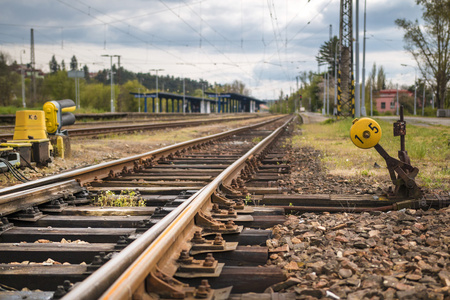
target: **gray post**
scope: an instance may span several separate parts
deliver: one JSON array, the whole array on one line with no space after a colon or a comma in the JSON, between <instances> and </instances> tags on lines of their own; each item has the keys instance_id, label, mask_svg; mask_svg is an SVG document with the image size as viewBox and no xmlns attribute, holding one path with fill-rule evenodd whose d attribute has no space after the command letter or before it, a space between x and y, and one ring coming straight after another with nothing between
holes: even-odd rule
<instances>
[{"instance_id":1,"label":"gray post","mask_svg":"<svg viewBox=\"0 0 450 300\"><path fill-rule=\"evenodd\" d=\"M337 67L337 49L336 49L339 44L340 43L336 43L335 50L335 64L334 81L334 105L333 114L336 115L337 115Z\"/></svg>"},{"instance_id":2,"label":"gray post","mask_svg":"<svg viewBox=\"0 0 450 300\"><path fill-rule=\"evenodd\" d=\"M399 115L399 97L398 88L398 84L397 82L397 86L396 99L397 106L396 109L396 115Z\"/></svg>"},{"instance_id":3,"label":"gray post","mask_svg":"<svg viewBox=\"0 0 450 300\"><path fill-rule=\"evenodd\" d=\"M434 109L434 94L432 90L432 109Z\"/></svg>"},{"instance_id":4,"label":"gray post","mask_svg":"<svg viewBox=\"0 0 450 300\"><path fill-rule=\"evenodd\" d=\"M330 88L329 81L329 75L328 71L326 75L327 77L327 101L326 114L329 115L329 104L330 100L329 97L330 99L329 95L330 97L329 86Z\"/></svg>"},{"instance_id":5,"label":"gray post","mask_svg":"<svg viewBox=\"0 0 450 300\"><path fill-rule=\"evenodd\" d=\"M416 110L417 94L417 85L415 81L415 85L414 100L414 115L416 115Z\"/></svg>"},{"instance_id":6,"label":"gray post","mask_svg":"<svg viewBox=\"0 0 450 300\"><path fill-rule=\"evenodd\" d=\"M423 94L422 107L422 116L424 116L425 99L425 92L426 86L424 82Z\"/></svg>"},{"instance_id":7,"label":"gray post","mask_svg":"<svg viewBox=\"0 0 450 300\"><path fill-rule=\"evenodd\" d=\"M111 112L113 112L115 111L114 104L114 95L113 82L113 78L112 61L112 56L110 56L110 62L111 70L110 74L111 88Z\"/></svg>"},{"instance_id":8,"label":"gray post","mask_svg":"<svg viewBox=\"0 0 450 300\"><path fill-rule=\"evenodd\" d=\"M373 103L372 99L373 87L373 83L371 83L370 88L370 115L373 116Z\"/></svg>"},{"instance_id":9,"label":"gray post","mask_svg":"<svg viewBox=\"0 0 450 300\"><path fill-rule=\"evenodd\" d=\"M362 72L362 86L361 91L362 89L361 108L361 112L362 116L366 116L365 99L365 58L366 38L366 0L364 2L364 21L363 40L363 53Z\"/></svg>"},{"instance_id":10,"label":"gray post","mask_svg":"<svg viewBox=\"0 0 450 300\"><path fill-rule=\"evenodd\" d=\"M324 74L323 87L323 104L322 115L325 115L326 113L326 74Z\"/></svg>"},{"instance_id":11,"label":"gray post","mask_svg":"<svg viewBox=\"0 0 450 300\"><path fill-rule=\"evenodd\" d=\"M183 105L182 103L183 109L183 115L185 112L185 104L186 106L185 101L185 79L183 76Z\"/></svg>"},{"instance_id":12,"label":"gray post","mask_svg":"<svg viewBox=\"0 0 450 300\"><path fill-rule=\"evenodd\" d=\"M355 19L355 38L356 36L355 45L355 118L359 118L361 114L360 99L359 75L359 0L356 0Z\"/></svg>"}]
</instances>

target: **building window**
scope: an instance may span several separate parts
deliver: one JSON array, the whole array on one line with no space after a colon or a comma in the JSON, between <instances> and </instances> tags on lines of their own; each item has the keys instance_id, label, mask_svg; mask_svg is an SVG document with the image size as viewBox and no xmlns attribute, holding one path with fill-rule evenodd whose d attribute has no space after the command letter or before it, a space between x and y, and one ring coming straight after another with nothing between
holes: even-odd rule
<instances>
[{"instance_id":1,"label":"building window","mask_svg":"<svg viewBox=\"0 0 450 300\"><path fill-rule=\"evenodd\" d=\"M385 109L386 107L386 103L385 102L381 102L381 109Z\"/></svg>"},{"instance_id":2,"label":"building window","mask_svg":"<svg viewBox=\"0 0 450 300\"><path fill-rule=\"evenodd\" d=\"M390 107L391 109L395 108L395 102L390 102Z\"/></svg>"}]
</instances>

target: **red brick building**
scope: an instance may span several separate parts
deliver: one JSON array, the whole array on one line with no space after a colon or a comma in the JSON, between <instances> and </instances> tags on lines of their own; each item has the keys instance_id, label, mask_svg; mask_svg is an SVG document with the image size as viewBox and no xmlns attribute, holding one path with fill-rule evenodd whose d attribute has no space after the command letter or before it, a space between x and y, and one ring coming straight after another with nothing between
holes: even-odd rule
<instances>
[{"instance_id":1,"label":"red brick building","mask_svg":"<svg viewBox=\"0 0 450 300\"><path fill-rule=\"evenodd\" d=\"M375 99L376 109L379 113L383 113L387 111L389 111L395 114L397 110L397 90L395 89L391 89L387 90L382 90L379 92L379 96ZM404 95L409 96L413 96L413 93L410 92L406 90L398 90L399 98Z\"/></svg>"}]
</instances>

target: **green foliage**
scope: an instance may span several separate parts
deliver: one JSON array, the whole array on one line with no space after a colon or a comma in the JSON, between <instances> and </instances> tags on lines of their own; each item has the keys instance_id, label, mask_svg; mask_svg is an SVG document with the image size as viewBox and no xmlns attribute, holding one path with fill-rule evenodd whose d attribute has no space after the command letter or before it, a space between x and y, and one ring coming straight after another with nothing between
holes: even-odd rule
<instances>
[{"instance_id":1,"label":"green foliage","mask_svg":"<svg viewBox=\"0 0 450 300\"><path fill-rule=\"evenodd\" d=\"M8 56L0 51L0 106L7 106L12 104L14 96L13 89L16 84L20 82L20 75L11 72L10 67L7 62Z\"/></svg>"},{"instance_id":2,"label":"green foliage","mask_svg":"<svg viewBox=\"0 0 450 300\"><path fill-rule=\"evenodd\" d=\"M46 101L53 100L71 99L75 99L74 80L67 77L67 71L58 71L47 76L46 80L44 82L43 91L46 96Z\"/></svg>"},{"instance_id":3,"label":"green foliage","mask_svg":"<svg viewBox=\"0 0 450 300\"><path fill-rule=\"evenodd\" d=\"M245 205L247 205L251 203L252 202L254 201L251 199L251 195L249 194L247 195L246 196L244 200Z\"/></svg>"},{"instance_id":4,"label":"green foliage","mask_svg":"<svg viewBox=\"0 0 450 300\"><path fill-rule=\"evenodd\" d=\"M436 117L437 115L437 108L434 108L434 109L431 107L425 107L424 110L424 115L430 117Z\"/></svg>"},{"instance_id":5,"label":"green foliage","mask_svg":"<svg viewBox=\"0 0 450 300\"><path fill-rule=\"evenodd\" d=\"M97 109L101 111L110 111L111 90L110 86L104 85L100 83L95 83L84 86L81 90L81 107L86 108L93 108Z\"/></svg>"},{"instance_id":6,"label":"green foliage","mask_svg":"<svg viewBox=\"0 0 450 300\"><path fill-rule=\"evenodd\" d=\"M330 75L334 76L335 72L335 62L334 64L336 51L339 48L335 46L338 45L339 41L338 37L334 36L332 39L325 42L320 46L319 51L315 58L319 65L326 65L328 64L330 66L329 71Z\"/></svg>"},{"instance_id":7,"label":"green foliage","mask_svg":"<svg viewBox=\"0 0 450 300\"><path fill-rule=\"evenodd\" d=\"M115 195L114 192L108 190L98 196L94 203L95 205L100 206L126 207L135 207L137 206L142 207L146 206L145 201L140 197L136 197L136 192L128 190L121 191L120 195Z\"/></svg>"},{"instance_id":8,"label":"green foliage","mask_svg":"<svg viewBox=\"0 0 450 300\"><path fill-rule=\"evenodd\" d=\"M256 137L252 139L252 142L256 144L262 141L262 137Z\"/></svg>"},{"instance_id":9,"label":"green foliage","mask_svg":"<svg viewBox=\"0 0 450 300\"><path fill-rule=\"evenodd\" d=\"M449 54L450 46L450 0L434 1L420 0L416 0L416 4L422 7L423 13L421 23L417 20L413 21L402 19L395 20L396 25L404 30L405 49L411 53L418 64L423 76L431 83L436 94L436 103L438 108L444 108L444 104L447 92L447 85L450 79L450 58Z\"/></svg>"},{"instance_id":10,"label":"green foliage","mask_svg":"<svg viewBox=\"0 0 450 300\"><path fill-rule=\"evenodd\" d=\"M145 87L143 85L139 84L138 80L134 79L136 80L129 81L124 84L120 86L120 92L117 98L117 110L119 111L138 112L138 105L139 101L131 94L132 92L136 93L140 90L141 92L145 91ZM141 107L142 107L141 111L143 111L143 99L141 99Z\"/></svg>"}]
</instances>

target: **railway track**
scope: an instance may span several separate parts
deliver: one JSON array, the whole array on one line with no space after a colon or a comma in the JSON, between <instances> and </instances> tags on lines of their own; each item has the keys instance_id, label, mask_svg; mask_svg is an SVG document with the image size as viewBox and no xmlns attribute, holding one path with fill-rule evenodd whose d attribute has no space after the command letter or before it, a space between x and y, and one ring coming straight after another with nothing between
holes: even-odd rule
<instances>
[{"instance_id":1,"label":"railway track","mask_svg":"<svg viewBox=\"0 0 450 300\"><path fill-rule=\"evenodd\" d=\"M309 211L337 211L354 210L359 207L361 211L401 208L401 203L376 199L371 195L286 195L281 179L291 171L283 138L289 136L293 121L290 117L270 121L170 146L143 154L49 177L0 190L0 210L2 219L0 235L0 286L4 291L0 292L0 298L13 299L225 299L296 299L294 294L263 294L268 287L278 286L277 290L296 282L286 282L282 269L264 266L270 254L265 242L273 234L268 228L284 222L286 210ZM130 201L143 201L146 206L130 207L92 206L92 199L104 199L108 194L113 200Z\"/></svg>"},{"instance_id":2,"label":"railway track","mask_svg":"<svg viewBox=\"0 0 450 300\"><path fill-rule=\"evenodd\" d=\"M203 194L198 191L211 190L208 184L211 180L220 181L225 192L235 191L234 197L245 197L232 187L236 185L229 174L226 178L222 173L230 164L235 165L232 172L235 176L243 171L242 176L255 168L257 154L262 151L282 133L287 124L273 133L271 128L261 129L260 126L273 126L271 121L171 146L145 154L55 176L0 190L0 209L2 218L0 240L0 281L3 289L39 289L49 292L3 292L0 297L26 296L47 299L56 295L66 293L58 285L64 286L64 280L78 282L99 272L93 272L106 262L115 252L125 248L119 255L127 257L126 260L111 258L110 265L123 267L115 273L116 278L143 250L141 240L148 236L156 237L155 230L165 228L166 216L178 215L180 210ZM267 227L276 222L282 222L284 217L280 212L268 222L249 215L252 210L245 207L242 202L223 198L225 194L214 187L216 201L221 201L220 208L215 214L224 221L235 220L237 224L227 223L225 231L237 233L242 230L242 224L253 224L259 228L258 222ZM136 191L140 194L131 196L145 201L146 207L110 208L88 206L90 199L100 196L105 189L119 195L122 190ZM245 236L254 243L263 244L270 232L246 230ZM259 250L259 264L268 253ZM248 152L257 141L264 139L252 152ZM83 299L95 299L100 295L86 295ZM236 210L223 209L222 205L233 206ZM129 252L136 251L136 247L140 248L132 257ZM231 248L236 247L238 242L233 242ZM204 214L205 222L210 222ZM109 275L115 272L106 271Z\"/></svg>"},{"instance_id":3,"label":"railway track","mask_svg":"<svg viewBox=\"0 0 450 300\"><path fill-rule=\"evenodd\" d=\"M189 126L195 126L206 124L244 120L259 117L257 116L245 116L238 116L222 118L198 118L178 121L176 120L156 122L149 122L142 121L138 123L131 123L130 121L112 122L103 122L111 125L103 125L99 126L98 123L81 123L76 125L68 126L67 129L69 136L86 136L106 134L153 130L157 130L169 128L173 128ZM13 133L2 133L0 136L0 140L9 140L13 139ZM5 130L13 130L15 126L1 126ZM114 125L110 124L114 123Z\"/></svg>"}]
</instances>

